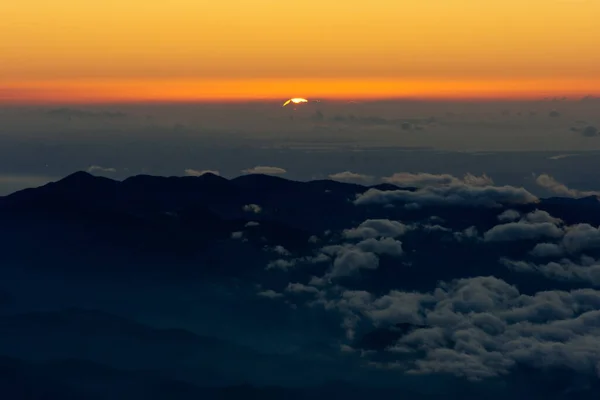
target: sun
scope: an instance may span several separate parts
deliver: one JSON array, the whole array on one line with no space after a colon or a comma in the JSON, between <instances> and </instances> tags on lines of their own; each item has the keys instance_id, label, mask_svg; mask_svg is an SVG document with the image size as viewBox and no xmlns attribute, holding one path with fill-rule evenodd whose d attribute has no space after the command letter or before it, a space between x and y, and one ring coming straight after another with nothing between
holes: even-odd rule
<instances>
[{"instance_id":1,"label":"sun","mask_svg":"<svg viewBox=\"0 0 600 400\"><path fill-rule=\"evenodd\" d=\"M301 98L291 98L284 103L282 107L284 107L290 103L296 104L303 103L307 103L308 101L307 99Z\"/></svg>"}]
</instances>

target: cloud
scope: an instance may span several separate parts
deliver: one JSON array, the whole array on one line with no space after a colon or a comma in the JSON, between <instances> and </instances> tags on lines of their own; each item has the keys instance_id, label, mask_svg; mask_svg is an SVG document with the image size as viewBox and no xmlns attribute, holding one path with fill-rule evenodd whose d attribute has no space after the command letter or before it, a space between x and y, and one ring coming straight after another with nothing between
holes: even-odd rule
<instances>
[{"instance_id":1,"label":"cloud","mask_svg":"<svg viewBox=\"0 0 600 400\"><path fill-rule=\"evenodd\" d=\"M452 185L436 187L428 187L415 191L401 190L383 191L376 189L370 189L362 194L358 195L354 203L358 205L380 204L401 203L416 204L420 206L427 205L481 206L482 207L498 207L504 204L525 204L538 202L538 198L523 188L517 188L509 186L498 187L490 186L471 186L460 184L458 185Z\"/></svg>"},{"instance_id":2,"label":"cloud","mask_svg":"<svg viewBox=\"0 0 600 400\"><path fill-rule=\"evenodd\" d=\"M341 250L335 259L331 271L328 275L331 278L345 277L355 275L360 269L377 269L379 265L379 259L375 254L366 252L355 248L350 248Z\"/></svg>"},{"instance_id":3,"label":"cloud","mask_svg":"<svg viewBox=\"0 0 600 400\"><path fill-rule=\"evenodd\" d=\"M277 167L267 166L256 166L256 167L243 170L242 171L243 173L248 174L256 174L277 175L281 175L286 173L287 171L285 169Z\"/></svg>"},{"instance_id":4,"label":"cloud","mask_svg":"<svg viewBox=\"0 0 600 400\"><path fill-rule=\"evenodd\" d=\"M558 243L540 243L529 253L536 257L557 257L565 253L578 254L588 250L600 249L600 228L587 224L579 224L564 226L562 220L553 217L542 211L537 210L527 215L531 216L529 220L525 217L519 221L495 226L484 233L484 240L490 242L522 240L549 239L559 239Z\"/></svg>"},{"instance_id":5,"label":"cloud","mask_svg":"<svg viewBox=\"0 0 600 400\"><path fill-rule=\"evenodd\" d=\"M478 176L468 173L461 179L460 179L448 174L412 173L396 173L391 176L382 178L384 182L406 187L415 187L420 188L434 186L457 185L463 184L473 186L484 186L493 185L493 180L485 174Z\"/></svg>"},{"instance_id":6,"label":"cloud","mask_svg":"<svg viewBox=\"0 0 600 400\"><path fill-rule=\"evenodd\" d=\"M96 165L92 165L86 170L91 173L97 172L95 173L113 173L117 172L115 168L108 168Z\"/></svg>"},{"instance_id":7,"label":"cloud","mask_svg":"<svg viewBox=\"0 0 600 400\"><path fill-rule=\"evenodd\" d=\"M394 238L402 235L406 233L408 229L408 227L400 222L386 219L370 219L361 223L358 227L344 230L342 234L345 238L352 239L357 239L361 238L363 239L383 237L389 237Z\"/></svg>"},{"instance_id":8,"label":"cloud","mask_svg":"<svg viewBox=\"0 0 600 400\"><path fill-rule=\"evenodd\" d=\"M271 249L274 252L282 256L291 256L291 253L281 245L277 245Z\"/></svg>"},{"instance_id":9,"label":"cloud","mask_svg":"<svg viewBox=\"0 0 600 400\"><path fill-rule=\"evenodd\" d=\"M537 197L522 188L507 186L498 187L493 185L493 180L486 175L477 176L472 174L467 174L461 179L448 174L437 175L426 173L397 173L382 180L401 186L418 188L414 190L395 190L383 191L372 188L366 192L358 195L355 201L356 205L403 203L406 209L417 209L427 205L444 205L467 206L498 207L503 204L521 204L534 203L538 201Z\"/></svg>"},{"instance_id":10,"label":"cloud","mask_svg":"<svg viewBox=\"0 0 600 400\"><path fill-rule=\"evenodd\" d=\"M522 222L537 223L546 223L544 222L551 223L557 225L563 224L564 221L562 219L554 217L547 212L542 210L537 209L525 215L521 220Z\"/></svg>"},{"instance_id":11,"label":"cloud","mask_svg":"<svg viewBox=\"0 0 600 400\"><path fill-rule=\"evenodd\" d=\"M542 258L550 258L559 257L563 255L564 251L558 244L550 243L538 243L530 252L531 256Z\"/></svg>"},{"instance_id":12,"label":"cloud","mask_svg":"<svg viewBox=\"0 0 600 400\"><path fill-rule=\"evenodd\" d=\"M551 160L558 160L571 157L577 156L580 154L561 154L553 156L552 156L547 159Z\"/></svg>"},{"instance_id":13,"label":"cloud","mask_svg":"<svg viewBox=\"0 0 600 400\"><path fill-rule=\"evenodd\" d=\"M440 174L440 175L425 173L419 173L415 174L411 173L396 173L389 177L384 177L382 180L386 182L402 186L417 187L423 187L437 185L447 185L461 181L454 176L447 174Z\"/></svg>"},{"instance_id":14,"label":"cloud","mask_svg":"<svg viewBox=\"0 0 600 400\"><path fill-rule=\"evenodd\" d=\"M287 292L297 294L319 294L320 292L316 287L310 286L305 285L300 283L289 283L285 290Z\"/></svg>"},{"instance_id":15,"label":"cloud","mask_svg":"<svg viewBox=\"0 0 600 400\"><path fill-rule=\"evenodd\" d=\"M266 268L267 270L274 269L279 269L285 271L297 265L297 260L292 260L278 259L273 261L269 262Z\"/></svg>"},{"instance_id":16,"label":"cloud","mask_svg":"<svg viewBox=\"0 0 600 400\"><path fill-rule=\"evenodd\" d=\"M237 232L232 232L231 234L231 238L234 239L242 239L243 237L243 232L239 231Z\"/></svg>"},{"instance_id":17,"label":"cloud","mask_svg":"<svg viewBox=\"0 0 600 400\"><path fill-rule=\"evenodd\" d=\"M419 225L415 226L416 229L420 229L426 232L452 232L452 230L451 229L438 224L423 224Z\"/></svg>"},{"instance_id":18,"label":"cloud","mask_svg":"<svg viewBox=\"0 0 600 400\"><path fill-rule=\"evenodd\" d=\"M348 171L338 173L329 175L329 178L333 180L344 182L357 183L361 184L362 183L369 183L373 181L374 177L368 175L360 174Z\"/></svg>"},{"instance_id":19,"label":"cloud","mask_svg":"<svg viewBox=\"0 0 600 400\"><path fill-rule=\"evenodd\" d=\"M490 186L494 184L493 180L488 176L485 174L478 176L468 173L463 177L463 181L466 185L473 186Z\"/></svg>"},{"instance_id":20,"label":"cloud","mask_svg":"<svg viewBox=\"0 0 600 400\"><path fill-rule=\"evenodd\" d=\"M383 237L380 235L373 237L366 235L368 237L354 244L350 243L329 245L317 250L313 256L308 256L287 260L281 259L270 262L266 269L275 269L288 270L301 264L306 264L329 263L329 269L322 278L314 277L315 282L319 282L320 286L337 278L354 276L362 270L373 270L379 268L379 256L384 255L395 257L400 257L404 253L401 242L391 237ZM394 236L397 232L390 232ZM355 236L359 239L363 236Z\"/></svg>"},{"instance_id":21,"label":"cloud","mask_svg":"<svg viewBox=\"0 0 600 400\"><path fill-rule=\"evenodd\" d=\"M368 252L376 254L384 254L392 256L401 256L403 253L402 242L393 239L393 238L388 237L379 239L372 238L366 239L356 244L356 247L364 252Z\"/></svg>"},{"instance_id":22,"label":"cloud","mask_svg":"<svg viewBox=\"0 0 600 400\"><path fill-rule=\"evenodd\" d=\"M547 174L540 174L536 179L536 184L545 189L558 195L565 197L578 198L592 196L600 196L600 192L596 191L582 191L568 188L567 186L559 182L551 176Z\"/></svg>"},{"instance_id":23,"label":"cloud","mask_svg":"<svg viewBox=\"0 0 600 400\"><path fill-rule=\"evenodd\" d=\"M328 272L320 279L322 283L329 281L336 278L353 276L363 269L377 269L379 265L379 255L385 255L395 257L403 256L402 242L393 239L407 232L407 227L398 221L384 220L366 220L356 228L344 230L341 238L348 239L361 239L356 243L347 243L328 245L317 250L313 255L290 259L280 259L272 261L267 265L266 270L277 269L286 271L301 264L329 263L330 267ZM289 252L280 246L276 246L273 250L282 256L292 256Z\"/></svg>"},{"instance_id":24,"label":"cloud","mask_svg":"<svg viewBox=\"0 0 600 400\"><path fill-rule=\"evenodd\" d=\"M220 176L220 172L216 170L199 170L191 169L187 169L184 171L186 175L191 176L201 176L207 174L211 174L215 175Z\"/></svg>"},{"instance_id":25,"label":"cloud","mask_svg":"<svg viewBox=\"0 0 600 400\"><path fill-rule=\"evenodd\" d=\"M600 375L600 326L597 322L600 317L600 291L589 289L538 292L530 295L520 293L517 287L495 277L481 276L440 283L434 291L425 293L393 291L379 297L365 291L345 290L338 294L331 293L313 303L341 313L348 340L353 340L360 325L369 322L375 326L381 325L406 324L413 327L399 337L396 343L387 350L390 356L398 355L390 364L405 373L422 375L437 374L454 375L476 381L508 374L521 365L536 368L554 368L570 370L591 378ZM386 365L375 360L375 364Z\"/></svg>"},{"instance_id":26,"label":"cloud","mask_svg":"<svg viewBox=\"0 0 600 400\"><path fill-rule=\"evenodd\" d=\"M306 256L297 258L289 259L279 259L269 262L265 270L278 269L285 271L288 271L289 269L294 268L301 264L311 264L328 263L332 261L332 257L326 254L320 253L313 256ZM292 254L280 252L279 254L283 256L288 256Z\"/></svg>"},{"instance_id":27,"label":"cloud","mask_svg":"<svg viewBox=\"0 0 600 400\"><path fill-rule=\"evenodd\" d=\"M545 264L538 264L522 261L515 261L507 259L502 259L501 263L505 266L511 269L519 272L538 273L548 278L557 280L583 282L593 286L600 286L600 263L594 261L592 264L586 265L577 264L565 258L559 262L552 262Z\"/></svg>"},{"instance_id":28,"label":"cloud","mask_svg":"<svg viewBox=\"0 0 600 400\"><path fill-rule=\"evenodd\" d=\"M566 228L566 232L562 240L561 245L568 253L579 253L586 250L600 248L600 229L587 224L576 224Z\"/></svg>"},{"instance_id":29,"label":"cloud","mask_svg":"<svg viewBox=\"0 0 600 400\"><path fill-rule=\"evenodd\" d=\"M284 295L280 293L276 292L272 290L265 290L267 291L262 291L256 294L258 295L258 296L270 299L276 299L284 297Z\"/></svg>"},{"instance_id":30,"label":"cloud","mask_svg":"<svg viewBox=\"0 0 600 400\"><path fill-rule=\"evenodd\" d=\"M551 117L555 118L560 117L561 114L557 111L555 110L553 110L549 112L549 117Z\"/></svg>"},{"instance_id":31,"label":"cloud","mask_svg":"<svg viewBox=\"0 0 600 400\"><path fill-rule=\"evenodd\" d=\"M517 219L521 218L521 214L518 211L510 209L503 212L499 215L498 215L497 219L502 222L519 220Z\"/></svg>"},{"instance_id":32,"label":"cloud","mask_svg":"<svg viewBox=\"0 0 600 400\"><path fill-rule=\"evenodd\" d=\"M262 211L262 207L256 204L247 204L242 207L243 211L246 212L257 214L260 214Z\"/></svg>"},{"instance_id":33,"label":"cloud","mask_svg":"<svg viewBox=\"0 0 600 400\"><path fill-rule=\"evenodd\" d=\"M522 217L518 222L511 222L495 226L484 233L484 241L489 242L524 240L532 240L542 238L561 238L564 234L563 228L558 226L564 222L560 219L553 217L545 211L540 210L536 210Z\"/></svg>"},{"instance_id":34,"label":"cloud","mask_svg":"<svg viewBox=\"0 0 600 400\"><path fill-rule=\"evenodd\" d=\"M479 234L477 229L474 225L465 229L461 232L454 232L453 235L454 236L456 240L461 241L472 239L479 240Z\"/></svg>"},{"instance_id":35,"label":"cloud","mask_svg":"<svg viewBox=\"0 0 600 400\"><path fill-rule=\"evenodd\" d=\"M323 277L312 276L309 282L309 285L319 287L326 286L330 283L332 283L327 278Z\"/></svg>"},{"instance_id":36,"label":"cloud","mask_svg":"<svg viewBox=\"0 0 600 400\"><path fill-rule=\"evenodd\" d=\"M408 329L396 331L397 338L385 352L391 364L381 361L383 357L372 359L375 365L397 368L409 374L447 374L478 380L510 374L521 366L565 369L593 377L600 373L600 292L590 288L567 291L553 290L521 293L517 287L499 278L488 276L473 277L438 283L434 290L425 292L394 290L384 293L373 293L360 289L361 280L355 280L351 289L341 287L338 278L352 276L362 271L379 269L380 255L403 256L402 243L392 237L404 235L410 228L397 221L385 220L366 220L357 227L343 231L343 239L359 239L357 243L328 245L319 252L334 261L323 277L313 276L307 284L299 282L290 283L284 291L286 295L307 295L306 305L339 313L346 340L355 341L358 334L375 328L403 324ZM529 254L534 257L562 257L566 254L577 253L589 248L600 248L600 229L587 224L565 226L563 221L542 210L535 210L524 215L514 210L498 219L509 222L493 227L483 235L489 241L548 238L555 239L557 243L539 242ZM539 274L551 279L580 283L590 286L600 286L600 262L583 256L580 263L565 259L546 263L501 259L504 266L523 273ZM471 227L459 234L477 238L477 228Z\"/></svg>"}]
</instances>

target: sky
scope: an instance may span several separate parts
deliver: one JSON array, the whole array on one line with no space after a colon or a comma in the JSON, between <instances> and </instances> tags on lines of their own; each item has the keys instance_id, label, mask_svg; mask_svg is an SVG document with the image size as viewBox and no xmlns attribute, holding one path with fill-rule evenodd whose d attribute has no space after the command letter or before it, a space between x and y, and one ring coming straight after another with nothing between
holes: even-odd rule
<instances>
[{"instance_id":1,"label":"sky","mask_svg":"<svg viewBox=\"0 0 600 400\"><path fill-rule=\"evenodd\" d=\"M595 50L600 38L600 2L593 0L536 0L524 1L427 0L404 2L389 0L357 1L307 0L285 1L257 0L226 0L218 2L138 0L126 1L23 0L16 2L1 2L0 11L0 103L74 103L269 99L294 97L355 98L534 98L548 96L579 96L600 94L600 54Z\"/></svg>"},{"instance_id":2,"label":"sky","mask_svg":"<svg viewBox=\"0 0 600 400\"><path fill-rule=\"evenodd\" d=\"M496 102L414 101L357 102L337 101L310 102L291 109L275 101L238 103L83 105L66 107L53 105L40 106L0 107L0 196L25 188L39 186L80 170L87 170L119 180L136 175L182 176L194 171L218 171L223 177L234 178L258 166L267 167L288 179L301 180L324 179L346 171L370 177L368 182L377 183L383 177L401 172L463 175L467 173L488 174L499 184L522 185L534 193L541 195L535 176L548 174L570 187L580 190L596 190L600 175L600 119L598 115L599 98L590 98L585 101L567 101L561 100Z\"/></svg>"}]
</instances>

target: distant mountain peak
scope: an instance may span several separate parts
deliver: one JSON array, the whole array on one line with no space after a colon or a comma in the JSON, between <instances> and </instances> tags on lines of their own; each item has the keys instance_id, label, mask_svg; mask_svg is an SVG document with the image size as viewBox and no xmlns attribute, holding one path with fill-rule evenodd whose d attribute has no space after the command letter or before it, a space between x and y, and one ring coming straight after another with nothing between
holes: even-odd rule
<instances>
[{"instance_id":1,"label":"distant mountain peak","mask_svg":"<svg viewBox=\"0 0 600 400\"><path fill-rule=\"evenodd\" d=\"M275 189L283 186L287 187L304 185L304 182L296 181L277 176L262 174L248 174L239 176L231 180L231 182L240 187L248 189Z\"/></svg>"},{"instance_id":2,"label":"distant mountain peak","mask_svg":"<svg viewBox=\"0 0 600 400\"><path fill-rule=\"evenodd\" d=\"M80 170L68 175L64 178L62 180L83 179L93 179L94 177L95 176L90 173L85 171Z\"/></svg>"},{"instance_id":3,"label":"distant mountain peak","mask_svg":"<svg viewBox=\"0 0 600 400\"><path fill-rule=\"evenodd\" d=\"M68 184L95 183L101 181L108 181L117 182L109 178L92 175L91 173L84 171L78 171L71 174L55 183Z\"/></svg>"}]
</instances>

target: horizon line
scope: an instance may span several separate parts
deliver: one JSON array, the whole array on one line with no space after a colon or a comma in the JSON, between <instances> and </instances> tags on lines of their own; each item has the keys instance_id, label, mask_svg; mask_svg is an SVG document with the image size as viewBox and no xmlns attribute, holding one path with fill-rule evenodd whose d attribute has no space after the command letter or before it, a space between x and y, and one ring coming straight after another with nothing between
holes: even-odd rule
<instances>
[{"instance_id":1,"label":"horizon line","mask_svg":"<svg viewBox=\"0 0 600 400\"><path fill-rule=\"evenodd\" d=\"M0 104L10 105L69 104L100 104L223 103L278 102L297 97L335 102L351 101L366 102L399 101L426 102L458 102L541 101L555 99L580 99L600 96L600 80L565 79L460 80L428 79L424 80L402 79L349 79L327 80L316 79L214 80L85 80L10 82L0 82Z\"/></svg>"},{"instance_id":2,"label":"horizon line","mask_svg":"<svg viewBox=\"0 0 600 400\"><path fill-rule=\"evenodd\" d=\"M303 97L309 100L319 100L319 103L352 104L387 103L470 103L474 102L495 103L509 103L513 102L532 103L582 103L588 100L600 100L600 94L593 94L574 96L564 96L560 95L550 96L531 95L527 96L496 96L492 95L470 96L351 96L331 96ZM193 99L164 99L160 98L154 99L68 99L4 99L0 97L0 106L4 107L41 106L67 107L72 106L96 106L119 105L179 105L224 104L259 104L280 103L287 99L283 97L217 97L213 98L205 97Z\"/></svg>"}]
</instances>

